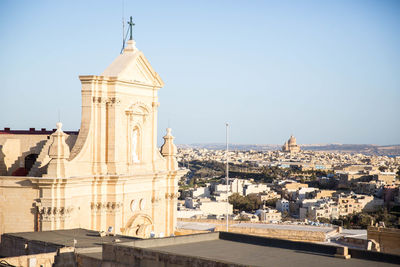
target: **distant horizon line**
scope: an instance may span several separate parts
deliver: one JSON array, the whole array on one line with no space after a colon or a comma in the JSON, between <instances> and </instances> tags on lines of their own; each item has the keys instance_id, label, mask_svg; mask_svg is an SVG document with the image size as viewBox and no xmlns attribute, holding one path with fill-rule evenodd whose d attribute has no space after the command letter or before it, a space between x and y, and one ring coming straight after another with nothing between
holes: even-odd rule
<instances>
[{"instance_id":1,"label":"distant horizon line","mask_svg":"<svg viewBox=\"0 0 400 267\"><path fill-rule=\"evenodd\" d=\"M309 144L298 144L296 145L303 146L318 146L339 145L346 145L367 146L375 146L379 147L394 146L400 146L400 142L399 144L392 144L380 145L376 144L358 143L313 143ZM185 143L175 144L179 146L184 146L184 145L188 146L203 145L224 145L227 143L219 142L206 142L202 143ZM271 144L241 143L228 143L231 145L252 146L283 146L283 144Z\"/></svg>"}]
</instances>

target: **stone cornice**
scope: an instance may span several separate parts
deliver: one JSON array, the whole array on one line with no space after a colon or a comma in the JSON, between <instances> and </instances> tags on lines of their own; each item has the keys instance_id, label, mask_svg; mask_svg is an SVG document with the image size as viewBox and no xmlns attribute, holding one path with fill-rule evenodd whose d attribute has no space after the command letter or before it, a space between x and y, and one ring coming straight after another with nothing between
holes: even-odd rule
<instances>
[{"instance_id":1,"label":"stone cornice","mask_svg":"<svg viewBox=\"0 0 400 267\"><path fill-rule=\"evenodd\" d=\"M89 84L94 82L95 81L98 83L106 83L110 85L116 85L116 84L120 85L137 86L141 87L145 89L156 90L158 90L163 87L158 85L145 83L138 81L131 81L119 79L116 77L99 76L93 75L85 75L83 76L79 76L80 79L82 84Z\"/></svg>"},{"instance_id":2,"label":"stone cornice","mask_svg":"<svg viewBox=\"0 0 400 267\"><path fill-rule=\"evenodd\" d=\"M44 177L22 177L25 179L21 179L21 177L17 177L21 180L28 180L34 184L41 186L51 185L58 184L65 184L63 185L72 184L90 184L94 182L121 183L119 182L133 182L135 183L141 180L152 179L156 177L164 176L168 174L165 170L164 172L150 173L146 173L127 175L102 175L79 177L58 178Z\"/></svg>"}]
</instances>

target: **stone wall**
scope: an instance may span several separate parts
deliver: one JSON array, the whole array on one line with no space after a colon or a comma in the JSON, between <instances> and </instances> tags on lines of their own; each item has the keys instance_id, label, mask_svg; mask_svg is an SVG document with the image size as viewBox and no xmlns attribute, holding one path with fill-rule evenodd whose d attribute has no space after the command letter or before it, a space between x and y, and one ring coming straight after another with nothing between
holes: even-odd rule
<instances>
[{"instance_id":1,"label":"stone wall","mask_svg":"<svg viewBox=\"0 0 400 267\"><path fill-rule=\"evenodd\" d=\"M115 252L112 261L103 254L103 261L101 266L114 267L142 266L145 267L172 267L185 266L198 267L202 266L215 267L244 267L244 265L238 264L228 263L211 259L182 255L178 255L170 253L135 247L122 247L122 246L113 251ZM95 264L98 260L86 258L85 262L78 254L78 263L83 262L87 265L77 265L80 266L85 267L100 266Z\"/></svg>"},{"instance_id":2,"label":"stone wall","mask_svg":"<svg viewBox=\"0 0 400 267\"><path fill-rule=\"evenodd\" d=\"M162 239L155 239L139 240L119 245L107 244L103 244L102 266L113 267L143 266L166 267L191 266L193 267L202 266L207 266L212 267L216 266L221 267L238 267L244 265L228 263L212 259L207 259L198 257L182 255L177 255L173 253L152 250L152 247L165 246L186 243L216 240L219 238L219 233L211 233L209 234L202 234L186 236L164 238ZM85 256L78 255L77 263L85 263L86 265L79 264L78 266L86 266L93 267L99 261L94 258L90 259Z\"/></svg>"},{"instance_id":3,"label":"stone wall","mask_svg":"<svg viewBox=\"0 0 400 267\"><path fill-rule=\"evenodd\" d=\"M234 225L239 223L236 221L229 221L229 232L236 233L252 235L267 237L297 241L320 242L325 242L327 237L327 232L321 231L288 230L286 229L278 229L243 227L235 227ZM211 223L216 225L215 231L226 231L226 226L225 221L218 220L202 219L201 220L195 219L178 219L181 221L188 222ZM177 229L177 234L181 235L199 233L203 233L208 231L202 231L183 229ZM331 231L337 231L335 228ZM259 225L264 223L258 222Z\"/></svg>"},{"instance_id":4,"label":"stone wall","mask_svg":"<svg viewBox=\"0 0 400 267\"><path fill-rule=\"evenodd\" d=\"M367 238L375 240L379 245L380 249L381 252L400 255L400 229L389 228L373 227L368 227L367 234Z\"/></svg>"},{"instance_id":5,"label":"stone wall","mask_svg":"<svg viewBox=\"0 0 400 267\"><path fill-rule=\"evenodd\" d=\"M25 255L16 257L0 258L0 260L4 261L9 264L12 265L22 267L39 266L48 267L52 267L54 262L54 258L56 254L57 253L43 253L41 254L29 255Z\"/></svg>"},{"instance_id":6,"label":"stone wall","mask_svg":"<svg viewBox=\"0 0 400 267\"><path fill-rule=\"evenodd\" d=\"M298 230L276 229L261 228L241 227L230 227L229 232L249 235L253 235L280 239L284 239L296 241L320 242L326 242L326 233L322 231L306 231ZM220 225L216 227L216 231L225 231L226 226Z\"/></svg>"},{"instance_id":7,"label":"stone wall","mask_svg":"<svg viewBox=\"0 0 400 267\"><path fill-rule=\"evenodd\" d=\"M20 237L10 236L4 233L1 237L0 255L6 257L11 257L25 255L30 255L44 253L55 252L62 247L62 245L58 245L46 242L34 240L30 240Z\"/></svg>"},{"instance_id":8,"label":"stone wall","mask_svg":"<svg viewBox=\"0 0 400 267\"><path fill-rule=\"evenodd\" d=\"M17 232L36 231L37 229L36 207L34 205L34 200L39 198L39 190L33 186L30 180L24 177L17 177L8 176L4 177L0 177L0 235L9 232Z\"/></svg>"}]
</instances>

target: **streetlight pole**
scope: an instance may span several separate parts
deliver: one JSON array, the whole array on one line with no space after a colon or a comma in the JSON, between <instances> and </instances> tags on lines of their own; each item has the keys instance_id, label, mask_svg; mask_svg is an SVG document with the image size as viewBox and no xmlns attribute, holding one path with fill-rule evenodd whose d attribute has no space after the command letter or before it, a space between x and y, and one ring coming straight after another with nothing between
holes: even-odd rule
<instances>
[{"instance_id":1,"label":"streetlight pole","mask_svg":"<svg viewBox=\"0 0 400 267\"><path fill-rule=\"evenodd\" d=\"M229 125L230 124L226 123L226 193L227 197L226 210L226 230L228 233L229 229L229 195L228 197L229 189L229 156L228 137L228 129Z\"/></svg>"}]
</instances>

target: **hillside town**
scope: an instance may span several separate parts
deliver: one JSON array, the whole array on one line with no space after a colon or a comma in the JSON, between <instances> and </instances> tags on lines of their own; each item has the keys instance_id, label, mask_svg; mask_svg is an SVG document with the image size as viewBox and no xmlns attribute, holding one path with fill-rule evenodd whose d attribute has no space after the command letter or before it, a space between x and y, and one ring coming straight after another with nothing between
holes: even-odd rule
<instances>
[{"instance_id":1,"label":"hillside town","mask_svg":"<svg viewBox=\"0 0 400 267\"><path fill-rule=\"evenodd\" d=\"M187 219L191 218L204 219L225 219L227 212L232 220L253 222L278 223L291 221L317 225L336 224L350 228L366 228L367 226L386 223L394 227L400 227L399 209L400 205L399 179L400 157L370 156L361 154L333 153L313 151L302 151L296 143L295 137L291 136L279 151L230 151L228 156L230 173L227 184L225 166L227 158L225 150L213 150L186 148L178 150L178 162L191 170L180 183L180 200L178 204L178 218Z\"/></svg>"}]
</instances>

